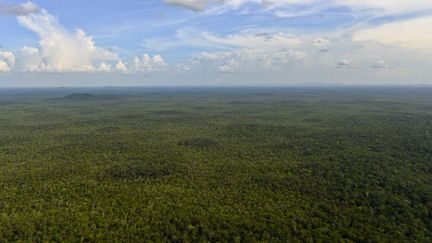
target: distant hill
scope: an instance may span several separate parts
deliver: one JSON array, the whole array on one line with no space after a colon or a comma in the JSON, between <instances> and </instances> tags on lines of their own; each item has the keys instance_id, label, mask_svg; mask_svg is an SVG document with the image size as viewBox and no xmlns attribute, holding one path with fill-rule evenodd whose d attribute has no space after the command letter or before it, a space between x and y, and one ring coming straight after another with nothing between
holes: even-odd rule
<instances>
[{"instance_id":1,"label":"distant hill","mask_svg":"<svg viewBox=\"0 0 432 243\"><path fill-rule=\"evenodd\" d=\"M74 94L67 95L63 97L63 99L70 100L84 101L93 100L108 100L117 99L121 97L122 96L116 95L97 95L89 93L72 93Z\"/></svg>"},{"instance_id":2,"label":"distant hill","mask_svg":"<svg viewBox=\"0 0 432 243\"><path fill-rule=\"evenodd\" d=\"M90 99L97 97L96 96L96 95L88 93L73 93L75 94L71 94L64 97L64 99L83 100Z\"/></svg>"}]
</instances>

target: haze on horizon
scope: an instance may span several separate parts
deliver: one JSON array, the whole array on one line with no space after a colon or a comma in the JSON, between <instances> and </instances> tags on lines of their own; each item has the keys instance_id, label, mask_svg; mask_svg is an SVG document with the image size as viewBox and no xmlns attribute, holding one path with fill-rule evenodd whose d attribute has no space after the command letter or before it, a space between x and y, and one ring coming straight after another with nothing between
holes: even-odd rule
<instances>
[{"instance_id":1,"label":"haze on horizon","mask_svg":"<svg viewBox=\"0 0 432 243\"><path fill-rule=\"evenodd\" d=\"M432 2L428 0L221 0L167 0L83 1L38 0L29 2L6 0L0 2L0 28L2 35L0 42L0 87L75 86L181 85L258 85L325 84L383 85L392 84L405 85L432 84L432 26Z\"/></svg>"}]
</instances>

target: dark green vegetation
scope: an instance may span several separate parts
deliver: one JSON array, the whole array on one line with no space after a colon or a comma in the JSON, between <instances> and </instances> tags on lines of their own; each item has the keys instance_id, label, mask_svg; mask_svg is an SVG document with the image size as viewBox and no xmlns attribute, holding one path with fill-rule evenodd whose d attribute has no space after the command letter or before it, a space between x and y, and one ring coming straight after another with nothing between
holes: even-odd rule
<instances>
[{"instance_id":1,"label":"dark green vegetation","mask_svg":"<svg viewBox=\"0 0 432 243\"><path fill-rule=\"evenodd\" d=\"M252 242L259 241L282 242L391 242L432 242L432 90L398 89L305 89L157 90L71 90L3 91L0 96L0 241L130 241L207 241Z\"/></svg>"}]
</instances>

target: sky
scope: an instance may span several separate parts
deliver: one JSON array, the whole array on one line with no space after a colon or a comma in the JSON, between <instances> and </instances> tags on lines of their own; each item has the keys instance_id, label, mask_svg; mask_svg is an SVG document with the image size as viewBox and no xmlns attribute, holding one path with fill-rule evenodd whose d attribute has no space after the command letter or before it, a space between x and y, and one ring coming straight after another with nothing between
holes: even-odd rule
<instances>
[{"instance_id":1,"label":"sky","mask_svg":"<svg viewBox=\"0 0 432 243\"><path fill-rule=\"evenodd\" d=\"M432 0L217 0L68 0L54 0L24 1L0 0L0 87L133 86L222 86L325 85L432 85Z\"/></svg>"}]
</instances>

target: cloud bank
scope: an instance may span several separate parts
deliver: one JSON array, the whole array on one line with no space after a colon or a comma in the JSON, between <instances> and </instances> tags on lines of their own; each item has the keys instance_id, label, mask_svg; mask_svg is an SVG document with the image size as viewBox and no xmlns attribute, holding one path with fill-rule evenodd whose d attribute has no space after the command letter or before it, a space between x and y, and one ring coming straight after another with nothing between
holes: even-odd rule
<instances>
[{"instance_id":1,"label":"cloud bank","mask_svg":"<svg viewBox=\"0 0 432 243\"><path fill-rule=\"evenodd\" d=\"M212 70L223 73L250 72L254 72L271 70L292 64L290 63L298 62L305 58L306 54L298 49L304 44L304 41L291 35L282 32L270 33L254 32L246 32L223 36L218 36L207 32L192 36L182 35L180 42L191 43L207 46L218 46L223 49L227 49L227 51L207 52L203 52L196 55L188 64L180 65L180 68L184 70L195 70L199 69Z\"/></svg>"}]
</instances>

